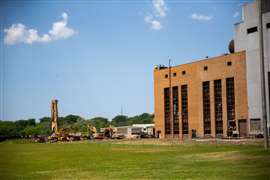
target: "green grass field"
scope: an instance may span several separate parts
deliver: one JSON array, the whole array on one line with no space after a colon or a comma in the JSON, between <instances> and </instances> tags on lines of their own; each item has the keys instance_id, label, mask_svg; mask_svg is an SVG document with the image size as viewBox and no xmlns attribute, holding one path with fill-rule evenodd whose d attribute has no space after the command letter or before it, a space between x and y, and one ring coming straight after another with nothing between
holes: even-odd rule
<instances>
[{"instance_id":1,"label":"green grass field","mask_svg":"<svg viewBox=\"0 0 270 180\"><path fill-rule=\"evenodd\" d=\"M0 143L0 179L93 179L257 179L270 179L270 150L264 150L261 146L255 145L222 145L200 144L174 145L118 144L112 142L74 143L36 144L29 143L23 144L11 142Z\"/></svg>"}]
</instances>

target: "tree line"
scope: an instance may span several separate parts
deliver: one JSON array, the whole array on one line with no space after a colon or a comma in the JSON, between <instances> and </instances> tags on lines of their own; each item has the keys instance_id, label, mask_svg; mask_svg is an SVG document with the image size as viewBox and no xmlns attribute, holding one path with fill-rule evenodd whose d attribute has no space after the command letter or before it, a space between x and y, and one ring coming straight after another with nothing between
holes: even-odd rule
<instances>
[{"instance_id":1,"label":"tree line","mask_svg":"<svg viewBox=\"0 0 270 180\"><path fill-rule=\"evenodd\" d=\"M100 129L111 125L115 127L120 126L128 126L134 124L144 124L153 123L154 115L152 114L145 113L131 117L120 115L115 116L111 121L104 117L97 117L90 119L85 119L77 115L68 115L64 117L58 117L58 127L63 131L70 133L76 133L78 132L87 133L87 125L91 124L96 127L97 131L100 132ZM12 121L0 121L0 139L13 138L17 138L33 136L47 136L51 135L51 117L42 117L37 123L36 119L32 119Z\"/></svg>"}]
</instances>

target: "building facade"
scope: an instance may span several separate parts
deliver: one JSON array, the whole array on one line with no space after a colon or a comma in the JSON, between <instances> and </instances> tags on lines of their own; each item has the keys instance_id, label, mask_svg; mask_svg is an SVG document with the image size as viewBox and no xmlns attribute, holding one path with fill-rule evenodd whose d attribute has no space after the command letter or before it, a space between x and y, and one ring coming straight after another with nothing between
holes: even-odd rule
<instances>
[{"instance_id":1,"label":"building facade","mask_svg":"<svg viewBox=\"0 0 270 180\"><path fill-rule=\"evenodd\" d=\"M243 137L252 135L263 134L263 119L262 78L262 70L260 64L261 60L260 51L259 15L258 4L255 2L243 5L243 9L242 22L235 24L234 35L234 40L231 49L233 49L231 54L210 58L192 63L171 67L159 66L154 69L155 124L156 135L162 138L172 137L176 138L185 136L190 137L194 134L199 137L224 137L231 136L233 132ZM264 53L265 83L266 100L268 123L268 129L270 122L270 56L270 1L266 0L261 0L262 8L262 36Z\"/></svg>"},{"instance_id":2,"label":"building facade","mask_svg":"<svg viewBox=\"0 0 270 180\"><path fill-rule=\"evenodd\" d=\"M222 136L227 136L229 128L242 129L241 135L245 135L247 131L246 127L248 114L247 109L246 65L245 51L222 56L173 67L157 67L154 71L155 120L155 125L156 133L159 137L164 138L172 137L176 138L186 136L191 138L192 130L196 132L196 136L201 137L207 136L211 137Z\"/></svg>"},{"instance_id":3,"label":"building facade","mask_svg":"<svg viewBox=\"0 0 270 180\"><path fill-rule=\"evenodd\" d=\"M259 20L258 3L254 2L254 3L245 4L243 7L242 21L235 25L234 34L235 50L236 52L246 50L247 79L248 105L249 110L248 112L248 116L250 120L249 133L252 134L256 134L263 133L263 115L262 108L263 104L262 99L262 71L260 63L260 55L259 26L258 28ZM262 0L262 24L263 38L265 69L265 85L267 113L268 121L268 126L270 122L269 120L270 114L269 98L270 68L270 0Z\"/></svg>"}]
</instances>

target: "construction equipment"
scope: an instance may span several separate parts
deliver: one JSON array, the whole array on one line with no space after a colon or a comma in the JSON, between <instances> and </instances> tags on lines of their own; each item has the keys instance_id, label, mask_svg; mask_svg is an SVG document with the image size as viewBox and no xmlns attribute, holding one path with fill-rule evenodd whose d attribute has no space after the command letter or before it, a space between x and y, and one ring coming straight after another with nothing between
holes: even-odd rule
<instances>
[{"instance_id":1,"label":"construction equipment","mask_svg":"<svg viewBox=\"0 0 270 180\"><path fill-rule=\"evenodd\" d=\"M51 103L51 126L52 134L49 138L49 139L51 142L64 141L69 141L70 139L70 138L66 129L59 129L58 126L58 101L57 99L53 99Z\"/></svg>"},{"instance_id":2,"label":"construction equipment","mask_svg":"<svg viewBox=\"0 0 270 180\"><path fill-rule=\"evenodd\" d=\"M87 126L88 136L82 135L82 133L80 132L75 132L77 133L72 132L70 128L68 127L62 129L58 128L58 100L54 99L53 99L51 103L51 127L52 133L50 137L49 138L50 142L65 141L75 141L82 140L87 138L92 139L94 139L94 135L95 135L97 131L95 127L94 126L90 124L86 125Z\"/></svg>"},{"instance_id":3,"label":"construction equipment","mask_svg":"<svg viewBox=\"0 0 270 180\"><path fill-rule=\"evenodd\" d=\"M51 102L51 125L52 135L50 136L49 137L50 142L57 142L59 138L58 125L58 110L57 103L58 105L58 100L54 99Z\"/></svg>"},{"instance_id":4,"label":"construction equipment","mask_svg":"<svg viewBox=\"0 0 270 180\"><path fill-rule=\"evenodd\" d=\"M95 127L90 124L87 125L88 132L88 136L90 140L93 139L94 139L94 134L97 132Z\"/></svg>"},{"instance_id":5,"label":"construction equipment","mask_svg":"<svg viewBox=\"0 0 270 180\"><path fill-rule=\"evenodd\" d=\"M96 138L94 139L109 139L113 138L113 134L114 136L116 132L116 128L110 125L109 127L102 128L100 129L100 133L96 133L94 137Z\"/></svg>"},{"instance_id":6,"label":"construction equipment","mask_svg":"<svg viewBox=\"0 0 270 180\"><path fill-rule=\"evenodd\" d=\"M53 98L51 105L51 129L53 133L57 134L58 132L58 100L54 99Z\"/></svg>"},{"instance_id":7,"label":"construction equipment","mask_svg":"<svg viewBox=\"0 0 270 180\"><path fill-rule=\"evenodd\" d=\"M107 138L112 138L113 135L116 131L116 129L110 125L110 126L104 129L104 137Z\"/></svg>"}]
</instances>

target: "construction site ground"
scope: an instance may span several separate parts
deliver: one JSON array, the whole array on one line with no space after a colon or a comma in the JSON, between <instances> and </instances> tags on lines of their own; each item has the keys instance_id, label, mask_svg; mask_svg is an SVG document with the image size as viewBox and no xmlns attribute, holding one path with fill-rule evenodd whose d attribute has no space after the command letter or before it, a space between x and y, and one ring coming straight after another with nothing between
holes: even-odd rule
<instances>
[{"instance_id":1,"label":"construction site ground","mask_svg":"<svg viewBox=\"0 0 270 180\"><path fill-rule=\"evenodd\" d=\"M103 179L270 179L270 150L263 150L263 139L214 139L182 140L139 139L129 140L123 140L102 140L69 142L47 143L32 143L20 140L7 141L0 143L0 179Z\"/></svg>"}]
</instances>

